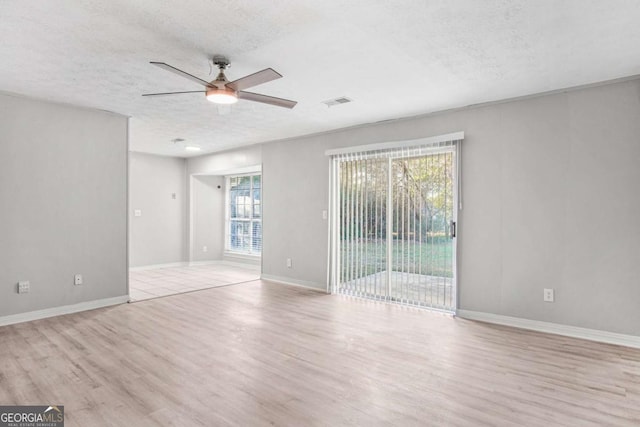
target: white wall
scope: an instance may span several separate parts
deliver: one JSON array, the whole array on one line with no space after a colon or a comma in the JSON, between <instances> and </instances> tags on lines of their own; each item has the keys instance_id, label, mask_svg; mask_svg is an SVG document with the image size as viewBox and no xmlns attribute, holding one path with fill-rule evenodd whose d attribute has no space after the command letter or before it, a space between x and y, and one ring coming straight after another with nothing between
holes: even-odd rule
<instances>
[{"instance_id":1,"label":"white wall","mask_svg":"<svg viewBox=\"0 0 640 427\"><path fill-rule=\"evenodd\" d=\"M186 163L185 159L131 152L130 157L129 182L130 205L129 210L130 232L130 266L135 267L188 261L187 223L187 186ZM142 216L134 217L135 210L141 210Z\"/></svg>"},{"instance_id":2,"label":"white wall","mask_svg":"<svg viewBox=\"0 0 640 427\"><path fill-rule=\"evenodd\" d=\"M0 198L2 205L0 212L0 316L5 316L127 295L127 216L127 118L115 114L38 101L16 96L0 94ZM22 280L31 281L31 293L17 294L16 283ZM83 274L84 285L74 286L74 274Z\"/></svg>"},{"instance_id":3,"label":"white wall","mask_svg":"<svg viewBox=\"0 0 640 427\"><path fill-rule=\"evenodd\" d=\"M221 164L227 159L252 157L263 164L264 200L264 226L263 273L326 288L327 222L321 218L321 210L327 209L329 161L323 151L333 148L424 137L459 131L465 131L463 155L464 208L459 217L459 308L635 335L640 335L640 199L637 188L640 178L640 80L633 80L554 94L354 128L320 135L264 144L259 154L254 147L189 160L189 170L199 170L208 164ZM556 303L542 302L542 289L547 287L556 289ZM287 269L285 261L289 257L293 258L293 269Z\"/></svg>"}]
</instances>

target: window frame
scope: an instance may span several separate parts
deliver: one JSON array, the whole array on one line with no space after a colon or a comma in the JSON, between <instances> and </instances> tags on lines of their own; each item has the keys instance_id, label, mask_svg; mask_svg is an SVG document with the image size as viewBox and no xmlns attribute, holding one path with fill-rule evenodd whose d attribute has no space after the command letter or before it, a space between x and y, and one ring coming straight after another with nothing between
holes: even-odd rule
<instances>
[{"instance_id":1,"label":"window frame","mask_svg":"<svg viewBox=\"0 0 640 427\"><path fill-rule=\"evenodd\" d=\"M263 192L262 171L253 171L255 172L242 173L225 176L225 254L244 257L260 258L262 254L262 216ZM240 177L250 177L249 198L251 201L248 218L231 217L231 179ZM231 230L233 221L241 221L249 224L249 239L248 250L239 250L231 248L231 240L232 234ZM260 252L254 251L254 235L253 231L254 223L260 223ZM258 218L254 217L254 211L255 207L253 194L257 188L260 192L260 214ZM260 188L254 187L254 177L260 177Z\"/></svg>"}]
</instances>

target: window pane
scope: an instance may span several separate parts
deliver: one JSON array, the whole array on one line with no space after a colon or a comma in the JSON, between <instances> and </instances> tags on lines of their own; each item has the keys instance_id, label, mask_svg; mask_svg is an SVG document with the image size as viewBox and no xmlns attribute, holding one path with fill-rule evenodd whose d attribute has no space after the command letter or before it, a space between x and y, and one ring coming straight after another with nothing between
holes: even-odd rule
<instances>
[{"instance_id":1,"label":"window pane","mask_svg":"<svg viewBox=\"0 0 640 427\"><path fill-rule=\"evenodd\" d=\"M230 191L230 218L249 218L251 198L250 200L250 190L244 190L239 189Z\"/></svg>"},{"instance_id":2,"label":"window pane","mask_svg":"<svg viewBox=\"0 0 640 427\"><path fill-rule=\"evenodd\" d=\"M239 205L238 214L237 218L250 218L250 205L246 203L241 204L243 205Z\"/></svg>"},{"instance_id":3,"label":"window pane","mask_svg":"<svg viewBox=\"0 0 640 427\"><path fill-rule=\"evenodd\" d=\"M235 221L231 221L230 240L230 249L238 251L248 251L250 242L249 228L250 224L249 222Z\"/></svg>"},{"instance_id":4,"label":"window pane","mask_svg":"<svg viewBox=\"0 0 640 427\"><path fill-rule=\"evenodd\" d=\"M257 176L253 176L253 188L260 188L261 186L261 176L259 175L255 175Z\"/></svg>"},{"instance_id":5,"label":"window pane","mask_svg":"<svg viewBox=\"0 0 640 427\"><path fill-rule=\"evenodd\" d=\"M253 237L252 248L252 252L257 253L261 253L262 245L262 235L261 222L252 221L252 233Z\"/></svg>"},{"instance_id":6,"label":"window pane","mask_svg":"<svg viewBox=\"0 0 640 427\"><path fill-rule=\"evenodd\" d=\"M236 190L230 190L230 194L229 198L230 204L230 217L233 218L237 217L237 204L238 191Z\"/></svg>"},{"instance_id":7,"label":"window pane","mask_svg":"<svg viewBox=\"0 0 640 427\"><path fill-rule=\"evenodd\" d=\"M261 197L261 190L259 189L254 189L253 192L253 199L254 203L260 203Z\"/></svg>"},{"instance_id":8,"label":"window pane","mask_svg":"<svg viewBox=\"0 0 640 427\"><path fill-rule=\"evenodd\" d=\"M230 189L233 189L237 187L237 179L236 177L232 177L231 179L230 177Z\"/></svg>"},{"instance_id":9,"label":"window pane","mask_svg":"<svg viewBox=\"0 0 640 427\"><path fill-rule=\"evenodd\" d=\"M261 216L261 205L259 204L255 204L253 207L253 218L260 218Z\"/></svg>"},{"instance_id":10,"label":"window pane","mask_svg":"<svg viewBox=\"0 0 640 427\"><path fill-rule=\"evenodd\" d=\"M251 177L249 176L241 176L243 177L238 177L238 186L239 188L248 189L250 188L250 181Z\"/></svg>"}]
</instances>

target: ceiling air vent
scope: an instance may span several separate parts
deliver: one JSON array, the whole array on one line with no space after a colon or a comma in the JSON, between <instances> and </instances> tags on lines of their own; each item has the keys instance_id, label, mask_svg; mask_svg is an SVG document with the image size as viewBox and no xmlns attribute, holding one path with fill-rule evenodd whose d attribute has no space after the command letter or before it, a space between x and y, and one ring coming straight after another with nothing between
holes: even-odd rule
<instances>
[{"instance_id":1,"label":"ceiling air vent","mask_svg":"<svg viewBox=\"0 0 640 427\"><path fill-rule=\"evenodd\" d=\"M351 102L353 102L352 99L343 96L337 98L325 101L322 102L329 107L330 107L334 106Z\"/></svg>"}]
</instances>

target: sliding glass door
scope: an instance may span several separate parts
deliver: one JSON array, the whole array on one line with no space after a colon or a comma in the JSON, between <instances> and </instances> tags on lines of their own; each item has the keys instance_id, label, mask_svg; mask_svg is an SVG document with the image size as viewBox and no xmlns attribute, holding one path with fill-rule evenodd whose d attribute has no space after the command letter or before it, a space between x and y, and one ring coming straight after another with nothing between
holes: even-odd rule
<instances>
[{"instance_id":1,"label":"sliding glass door","mask_svg":"<svg viewBox=\"0 0 640 427\"><path fill-rule=\"evenodd\" d=\"M453 282L454 256L454 237L453 233L454 221L454 152L445 152L431 155L391 160L393 169L391 186L393 195L392 222L393 227L392 240L392 255L389 294L391 300L412 304L422 305L445 310L455 309Z\"/></svg>"},{"instance_id":2,"label":"sliding glass door","mask_svg":"<svg viewBox=\"0 0 640 427\"><path fill-rule=\"evenodd\" d=\"M457 207L456 145L399 150L377 153L356 153L334 158L335 201L337 206L334 223L335 230L333 248L336 253L333 262L336 272L332 288L333 292L449 311L454 311L456 307L455 278L455 232Z\"/></svg>"}]
</instances>

